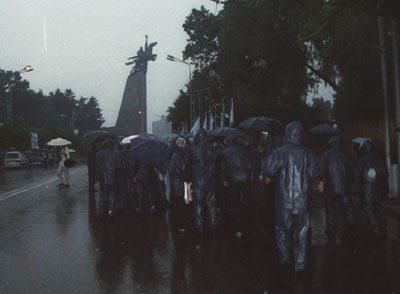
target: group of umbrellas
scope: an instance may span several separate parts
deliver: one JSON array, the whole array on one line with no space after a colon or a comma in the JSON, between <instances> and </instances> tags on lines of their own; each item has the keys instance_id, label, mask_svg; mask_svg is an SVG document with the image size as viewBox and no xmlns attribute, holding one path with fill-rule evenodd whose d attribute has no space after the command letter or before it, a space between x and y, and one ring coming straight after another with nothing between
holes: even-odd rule
<instances>
[{"instance_id":1,"label":"group of umbrellas","mask_svg":"<svg viewBox=\"0 0 400 294\"><path fill-rule=\"evenodd\" d=\"M143 162L156 165L162 164L167 162L169 158L170 146L179 136L175 134L166 135L159 138L151 134L137 134L125 137L121 136L116 136L105 131L90 131L82 137L90 140L94 143L103 142L106 138L117 139L123 144L130 144L130 150ZM279 120L266 117L250 117L242 122L237 128L227 127L220 127L210 131L209 135L220 137L235 136L244 137L246 133L259 133L263 132L274 133L282 133L284 130L284 126ZM335 126L327 124L321 124L310 129L309 133L316 135L324 135L331 136L339 134L341 131ZM56 138L47 143L48 146L66 146L71 144L71 142L62 138ZM354 138L353 142L360 144L369 138Z\"/></svg>"}]
</instances>

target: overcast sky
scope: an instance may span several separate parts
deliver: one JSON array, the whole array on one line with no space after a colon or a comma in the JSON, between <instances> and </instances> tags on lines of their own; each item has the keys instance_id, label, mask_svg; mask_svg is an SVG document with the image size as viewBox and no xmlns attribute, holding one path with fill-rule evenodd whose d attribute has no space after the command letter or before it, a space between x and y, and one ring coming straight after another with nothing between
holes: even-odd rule
<instances>
[{"instance_id":1,"label":"overcast sky","mask_svg":"<svg viewBox=\"0 0 400 294\"><path fill-rule=\"evenodd\" d=\"M1 11L0 24L0 69L17 71L27 65L31 65L35 71L23 74L23 78L29 81L31 89L37 91L41 89L46 94L59 88L61 90L72 89L78 99L82 96L87 98L93 96L97 98L106 120L104 126L114 126L120 105L126 80L132 67L124 65L128 58L135 55L140 46L144 46L146 33L149 37L149 43L157 41L158 45L154 47L153 52L158 55L156 61L149 63L147 78L148 124L151 128L151 121L158 120L172 104L188 79L188 69L186 65L165 60L168 53L182 59L182 52L186 44L187 36L182 27L185 18L193 8L200 8L202 4L212 12L216 11L216 4L209 0L0 0Z\"/></svg>"}]
</instances>

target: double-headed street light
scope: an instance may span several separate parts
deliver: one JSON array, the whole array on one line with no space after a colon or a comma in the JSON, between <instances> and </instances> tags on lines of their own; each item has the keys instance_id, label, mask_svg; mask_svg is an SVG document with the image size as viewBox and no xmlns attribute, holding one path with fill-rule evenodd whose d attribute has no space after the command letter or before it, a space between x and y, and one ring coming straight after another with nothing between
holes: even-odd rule
<instances>
[{"instance_id":1,"label":"double-headed street light","mask_svg":"<svg viewBox=\"0 0 400 294\"><path fill-rule=\"evenodd\" d=\"M179 62L187 65L189 69L189 84L188 88L189 92L190 108L190 128L193 124L193 120L194 116L193 114L194 106L193 108L192 89L192 84L191 86L192 80L192 76L191 65L190 63L175 57L171 55L167 55L167 60L177 62Z\"/></svg>"},{"instance_id":2,"label":"double-headed street light","mask_svg":"<svg viewBox=\"0 0 400 294\"><path fill-rule=\"evenodd\" d=\"M15 80L15 78L14 74L12 74L11 79L11 81L8 88L9 88L9 95L7 103L7 117L10 121L12 118L12 89L14 85L13 84ZM33 68L29 65L28 65L21 69L17 72L22 73L33 71Z\"/></svg>"}]
</instances>

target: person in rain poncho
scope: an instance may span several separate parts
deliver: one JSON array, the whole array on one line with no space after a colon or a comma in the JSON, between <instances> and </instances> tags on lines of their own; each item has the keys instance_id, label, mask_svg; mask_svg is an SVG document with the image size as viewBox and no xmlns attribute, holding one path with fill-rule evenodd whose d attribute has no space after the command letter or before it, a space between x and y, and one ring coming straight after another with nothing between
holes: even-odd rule
<instances>
[{"instance_id":1,"label":"person in rain poncho","mask_svg":"<svg viewBox=\"0 0 400 294\"><path fill-rule=\"evenodd\" d=\"M266 205L267 220L271 227L273 225L275 217L274 209L276 184L275 178L271 180L267 185L264 181L264 193L265 197ZM259 147L262 151L262 166L263 174L266 169L266 165L269 157L275 151L276 147L273 142L272 135L267 133L268 134L264 134L263 141Z\"/></svg>"},{"instance_id":2,"label":"person in rain poncho","mask_svg":"<svg viewBox=\"0 0 400 294\"><path fill-rule=\"evenodd\" d=\"M387 196L388 190L388 177L387 170L383 161L374 154L374 143L370 140L366 140L360 147L360 156L357 161L354 172L354 176L358 186L363 210L367 218L368 225L370 230L374 236L379 237L381 234L380 209L383 198Z\"/></svg>"},{"instance_id":3,"label":"person in rain poncho","mask_svg":"<svg viewBox=\"0 0 400 294\"><path fill-rule=\"evenodd\" d=\"M127 198L128 190L128 161L126 157L126 152L122 150L120 142L118 139L114 139L113 142L114 146L113 149L117 156L118 161L116 173L115 184L115 203L114 201L115 209L115 213L121 213L125 207L125 203Z\"/></svg>"},{"instance_id":4,"label":"person in rain poncho","mask_svg":"<svg viewBox=\"0 0 400 294\"><path fill-rule=\"evenodd\" d=\"M315 154L308 148L303 145L303 128L301 123L297 122L292 122L287 125L285 135L283 141L284 145L276 149L267 160L266 169L264 172L268 177L265 179L266 183L270 182L270 177L276 176L277 180L275 204L275 231L280 263L286 267L290 265L290 258L293 254L293 261L295 272L304 271L306 264L308 235L310 227L309 210L310 191L313 180L318 177L317 162Z\"/></svg>"},{"instance_id":5,"label":"person in rain poncho","mask_svg":"<svg viewBox=\"0 0 400 294\"><path fill-rule=\"evenodd\" d=\"M178 230L178 232L182 233L186 230L187 222L186 214L187 206L185 202L184 195L185 194L184 187L184 183L189 181L185 171L185 149L184 151L186 140L180 137L173 142L171 158L169 162L168 169L170 177L170 206L171 214Z\"/></svg>"},{"instance_id":6,"label":"person in rain poncho","mask_svg":"<svg viewBox=\"0 0 400 294\"><path fill-rule=\"evenodd\" d=\"M140 158L137 158L137 163L134 168L134 172L135 176L134 179L135 191L134 191L136 199L136 209L137 213L141 214L152 214L155 209L155 200L157 199L158 185L156 176L156 172L154 169L154 165L146 163L140 161ZM130 152L132 153L132 149Z\"/></svg>"},{"instance_id":7,"label":"person in rain poncho","mask_svg":"<svg viewBox=\"0 0 400 294\"><path fill-rule=\"evenodd\" d=\"M118 154L113 151L113 139L107 138L103 144L103 150L99 151L96 156L96 176L100 183L100 189L98 209L98 213L100 217L113 217L115 212L115 189L116 181L115 183L117 168L118 170Z\"/></svg>"},{"instance_id":8,"label":"person in rain poncho","mask_svg":"<svg viewBox=\"0 0 400 294\"><path fill-rule=\"evenodd\" d=\"M322 182L319 187L320 191L325 192L324 196L325 204L325 211L328 241L329 242L334 244L336 239L336 221L334 211L336 202L339 201L343 210L344 210L350 231L353 231L355 223L353 210L350 199L352 174L352 158L343 148L343 140L341 136L333 136L329 142L330 148L322 154L320 165L321 163L320 169Z\"/></svg>"},{"instance_id":9,"label":"person in rain poncho","mask_svg":"<svg viewBox=\"0 0 400 294\"><path fill-rule=\"evenodd\" d=\"M194 221L194 231L203 232L205 223L209 225L212 231L214 231L217 225L216 204L215 188L216 178L216 168L217 156L215 151L212 146L207 143L207 132L203 129L199 129L194 136L194 145L188 149L187 162L189 173L192 179L193 195Z\"/></svg>"},{"instance_id":10,"label":"person in rain poncho","mask_svg":"<svg viewBox=\"0 0 400 294\"><path fill-rule=\"evenodd\" d=\"M237 137L233 136L229 136L224 140L227 147L222 153L221 166L222 179L225 187L228 189L228 204L231 211L231 222L236 230L237 236L240 237L243 230L243 226L245 221L245 216L244 211L249 212L256 207L255 199L252 199L252 193L249 193L249 182L251 166L250 165L247 151L244 147L237 144Z\"/></svg>"},{"instance_id":11,"label":"person in rain poncho","mask_svg":"<svg viewBox=\"0 0 400 294\"><path fill-rule=\"evenodd\" d=\"M89 193L92 194L96 192L95 185L95 181L96 177L95 173L96 167L96 156L98 149L97 145L96 143L92 143L87 155L88 178L89 188Z\"/></svg>"}]
</instances>

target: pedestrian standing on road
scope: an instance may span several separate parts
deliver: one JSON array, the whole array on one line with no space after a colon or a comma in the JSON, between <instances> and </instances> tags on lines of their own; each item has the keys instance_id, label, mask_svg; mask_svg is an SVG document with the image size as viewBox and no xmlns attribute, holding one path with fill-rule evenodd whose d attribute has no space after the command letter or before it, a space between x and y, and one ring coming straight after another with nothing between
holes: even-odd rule
<instances>
[{"instance_id":1,"label":"pedestrian standing on road","mask_svg":"<svg viewBox=\"0 0 400 294\"><path fill-rule=\"evenodd\" d=\"M92 143L88 153L87 156L88 177L89 187L89 191L90 195L94 195L93 194L98 191L95 188L95 177L96 177L95 173L96 167L96 154L98 150L97 144L96 143Z\"/></svg>"},{"instance_id":2,"label":"pedestrian standing on road","mask_svg":"<svg viewBox=\"0 0 400 294\"><path fill-rule=\"evenodd\" d=\"M188 149L187 163L190 176L192 180L193 194L194 224L194 230L198 233L203 233L207 225L212 233L215 231L217 223L216 201L215 188L216 181L217 155L214 149L208 142L207 133L205 129L199 129L195 134L193 142L195 144Z\"/></svg>"},{"instance_id":3,"label":"pedestrian standing on road","mask_svg":"<svg viewBox=\"0 0 400 294\"><path fill-rule=\"evenodd\" d=\"M287 270L291 268L290 260L293 255L293 263L296 276L302 276L305 270L308 251L309 231L310 227L309 206L312 181L318 177L317 164L316 156L313 151L303 145L303 128L301 123L297 122L292 122L287 125L284 140L283 138L284 145L276 149L267 160L265 173L268 177L266 179L266 183L270 182L272 177L277 177L276 195L275 202L275 233L279 256L279 261L283 269Z\"/></svg>"},{"instance_id":4,"label":"pedestrian standing on road","mask_svg":"<svg viewBox=\"0 0 400 294\"><path fill-rule=\"evenodd\" d=\"M184 148L186 142L184 138L179 137L173 144L173 150L171 158L168 166L168 170L170 177L170 187L171 191L170 196L170 213L173 225L177 229L178 233L182 233L186 231L189 222L187 212L188 208L184 198L185 191L184 190L184 182L188 182L188 180L185 168L185 159Z\"/></svg>"},{"instance_id":5,"label":"pedestrian standing on road","mask_svg":"<svg viewBox=\"0 0 400 294\"><path fill-rule=\"evenodd\" d=\"M355 223L354 214L351 202L352 165L352 158L343 148L343 141L342 137L338 135L331 138L329 142L330 148L323 153L320 162L321 182L319 186L320 192L324 192L325 212L326 220L328 243L335 244L336 240L336 228L335 207L338 201L345 213L347 224L347 228L349 233L354 231L354 227Z\"/></svg>"},{"instance_id":6,"label":"pedestrian standing on road","mask_svg":"<svg viewBox=\"0 0 400 294\"><path fill-rule=\"evenodd\" d=\"M70 159L70 155L69 150L67 146L60 146L59 153L60 160L57 172L57 175L59 179L59 183L58 186L61 187L65 187L69 188L70 187L69 176L69 168L65 167L64 162L68 159Z\"/></svg>"},{"instance_id":7,"label":"pedestrian standing on road","mask_svg":"<svg viewBox=\"0 0 400 294\"><path fill-rule=\"evenodd\" d=\"M255 214L256 200L253 194L249 193L250 187L249 181L251 168L250 165L247 151L244 147L237 144L237 137L233 136L229 136L224 140L227 147L222 153L221 168L222 178L224 185L228 190L228 205L231 210L230 217L230 222L236 232L236 237L241 237L245 227L246 218Z\"/></svg>"},{"instance_id":8,"label":"pedestrian standing on road","mask_svg":"<svg viewBox=\"0 0 400 294\"><path fill-rule=\"evenodd\" d=\"M271 178L270 182L267 185L264 180L264 194L265 198L266 206L267 221L270 227L272 227L274 223L275 217L275 200L276 182L276 178ZM267 169L267 165L268 159L274 151L275 151L276 147L273 142L271 135L265 132L263 135L263 140L259 147L262 151L261 150L262 156L262 166L263 172Z\"/></svg>"},{"instance_id":9,"label":"pedestrian standing on road","mask_svg":"<svg viewBox=\"0 0 400 294\"><path fill-rule=\"evenodd\" d=\"M382 228L380 210L382 201L388 194L388 177L387 170L383 161L375 154L373 141L367 140L360 145L360 156L357 161L354 173L360 195L362 208L366 216L369 229L373 236L379 238L382 233Z\"/></svg>"},{"instance_id":10,"label":"pedestrian standing on road","mask_svg":"<svg viewBox=\"0 0 400 294\"><path fill-rule=\"evenodd\" d=\"M127 161L125 157L125 152L122 150L119 139L113 139L113 149L117 156L118 163L117 165L115 183L115 199L114 206L115 204L114 211L116 215L122 212L125 206L125 202L127 198L128 189L127 174Z\"/></svg>"},{"instance_id":11,"label":"pedestrian standing on road","mask_svg":"<svg viewBox=\"0 0 400 294\"><path fill-rule=\"evenodd\" d=\"M99 194L98 211L99 217L113 217L115 213L115 188L116 182L115 182L118 165L118 155L113 150L113 143L112 139L108 138L103 142L103 150L99 151L96 156L96 176L99 181L100 192Z\"/></svg>"},{"instance_id":12,"label":"pedestrian standing on road","mask_svg":"<svg viewBox=\"0 0 400 294\"><path fill-rule=\"evenodd\" d=\"M135 176L134 180L135 184L135 189L137 204L136 211L139 215L150 214L154 213L155 207L154 203L156 199L156 194L158 190L157 184L156 173L154 169L154 165L142 162L141 163L139 158L135 168Z\"/></svg>"},{"instance_id":13,"label":"pedestrian standing on road","mask_svg":"<svg viewBox=\"0 0 400 294\"><path fill-rule=\"evenodd\" d=\"M250 193L252 194L251 198L252 196L255 200L258 197L257 194L259 191L258 189L260 181L260 176L262 173L262 150L260 150L253 140L250 140L248 144L248 148L247 154L248 152L248 158L250 166L250 172L249 181Z\"/></svg>"}]
</instances>

